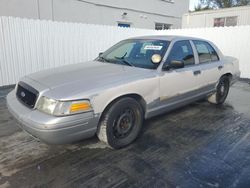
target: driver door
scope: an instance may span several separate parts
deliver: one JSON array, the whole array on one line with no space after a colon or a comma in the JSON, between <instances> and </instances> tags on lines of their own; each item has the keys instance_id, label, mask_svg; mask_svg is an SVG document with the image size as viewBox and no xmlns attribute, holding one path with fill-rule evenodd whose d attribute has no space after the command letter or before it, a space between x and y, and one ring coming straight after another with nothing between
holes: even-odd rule
<instances>
[{"instance_id":1,"label":"driver door","mask_svg":"<svg viewBox=\"0 0 250 188\"><path fill-rule=\"evenodd\" d=\"M167 111L190 102L197 95L196 91L199 87L198 83L198 76L200 72L197 67L195 63L195 58L193 50L189 40L183 40L175 42L163 67L162 74L160 78L160 106L165 107ZM184 68L164 70L164 66L169 65L173 61L184 61Z\"/></svg>"}]
</instances>

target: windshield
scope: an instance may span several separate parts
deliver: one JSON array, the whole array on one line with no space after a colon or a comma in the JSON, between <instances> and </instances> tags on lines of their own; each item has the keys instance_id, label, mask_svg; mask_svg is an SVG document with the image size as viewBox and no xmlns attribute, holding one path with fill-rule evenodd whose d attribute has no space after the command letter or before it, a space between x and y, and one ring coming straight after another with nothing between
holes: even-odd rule
<instances>
[{"instance_id":1,"label":"windshield","mask_svg":"<svg viewBox=\"0 0 250 188\"><path fill-rule=\"evenodd\" d=\"M151 58L154 54L158 54L159 55L163 58L164 55L168 47L170 42L169 41L159 40L148 40L132 39L128 39L130 40L125 40L120 42L109 49L101 55L98 58L99 61L118 64L137 67L149 69L156 69L160 63L156 64L152 63Z\"/></svg>"}]
</instances>

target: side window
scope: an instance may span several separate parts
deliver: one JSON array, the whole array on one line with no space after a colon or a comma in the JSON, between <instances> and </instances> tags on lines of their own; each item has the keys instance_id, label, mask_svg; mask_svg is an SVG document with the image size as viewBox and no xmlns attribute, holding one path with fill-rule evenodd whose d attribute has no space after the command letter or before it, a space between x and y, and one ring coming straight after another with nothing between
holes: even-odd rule
<instances>
[{"instance_id":1,"label":"side window","mask_svg":"<svg viewBox=\"0 0 250 188\"><path fill-rule=\"evenodd\" d=\"M211 56L211 61L219 61L219 58L217 53L213 47L208 43L207 43Z\"/></svg>"},{"instance_id":2,"label":"side window","mask_svg":"<svg viewBox=\"0 0 250 188\"><path fill-rule=\"evenodd\" d=\"M199 62L201 63L205 63L209 62L218 61L219 59L217 54L213 47L208 43L203 41L199 41L195 40L196 41L193 41L197 50L199 58Z\"/></svg>"},{"instance_id":3,"label":"side window","mask_svg":"<svg viewBox=\"0 0 250 188\"><path fill-rule=\"evenodd\" d=\"M179 41L175 42L168 57L167 62L167 63L171 63L171 61L175 61L175 60L179 61L183 61L185 66L191 65L195 64L195 61L193 51L190 42L187 40L182 40L184 41Z\"/></svg>"}]
</instances>

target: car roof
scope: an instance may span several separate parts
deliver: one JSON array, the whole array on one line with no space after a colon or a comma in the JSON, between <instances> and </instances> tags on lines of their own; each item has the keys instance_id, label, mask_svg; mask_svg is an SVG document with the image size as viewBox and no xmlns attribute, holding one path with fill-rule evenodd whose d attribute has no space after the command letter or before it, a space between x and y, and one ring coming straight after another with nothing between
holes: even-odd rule
<instances>
[{"instance_id":1,"label":"car roof","mask_svg":"<svg viewBox=\"0 0 250 188\"><path fill-rule=\"evenodd\" d=\"M164 40L168 41L179 40L203 40L204 42L204 39L193 37L185 36L169 35L153 35L151 36L142 36L130 38L131 39L137 39L152 40Z\"/></svg>"}]
</instances>

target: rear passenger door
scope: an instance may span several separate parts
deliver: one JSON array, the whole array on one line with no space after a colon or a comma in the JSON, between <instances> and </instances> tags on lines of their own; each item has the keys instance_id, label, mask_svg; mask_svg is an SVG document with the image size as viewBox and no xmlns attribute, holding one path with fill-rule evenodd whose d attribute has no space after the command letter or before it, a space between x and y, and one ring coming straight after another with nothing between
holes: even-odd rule
<instances>
[{"instance_id":1,"label":"rear passenger door","mask_svg":"<svg viewBox=\"0 0 250 188\"><path fill-rule=\"evenodd\" d=\"M197 65L199 68L200 72L198 77L199 77L198 81L200 87L205 89L206 90L212 90L214 89L216 84L220 77L220 73L223 69L223 65L219 58L218 54L217 53L213 47L208 42L199 40L193 40L193 43L197 51L198 55L199 64Z\"/></svg>"}]
</instances>

